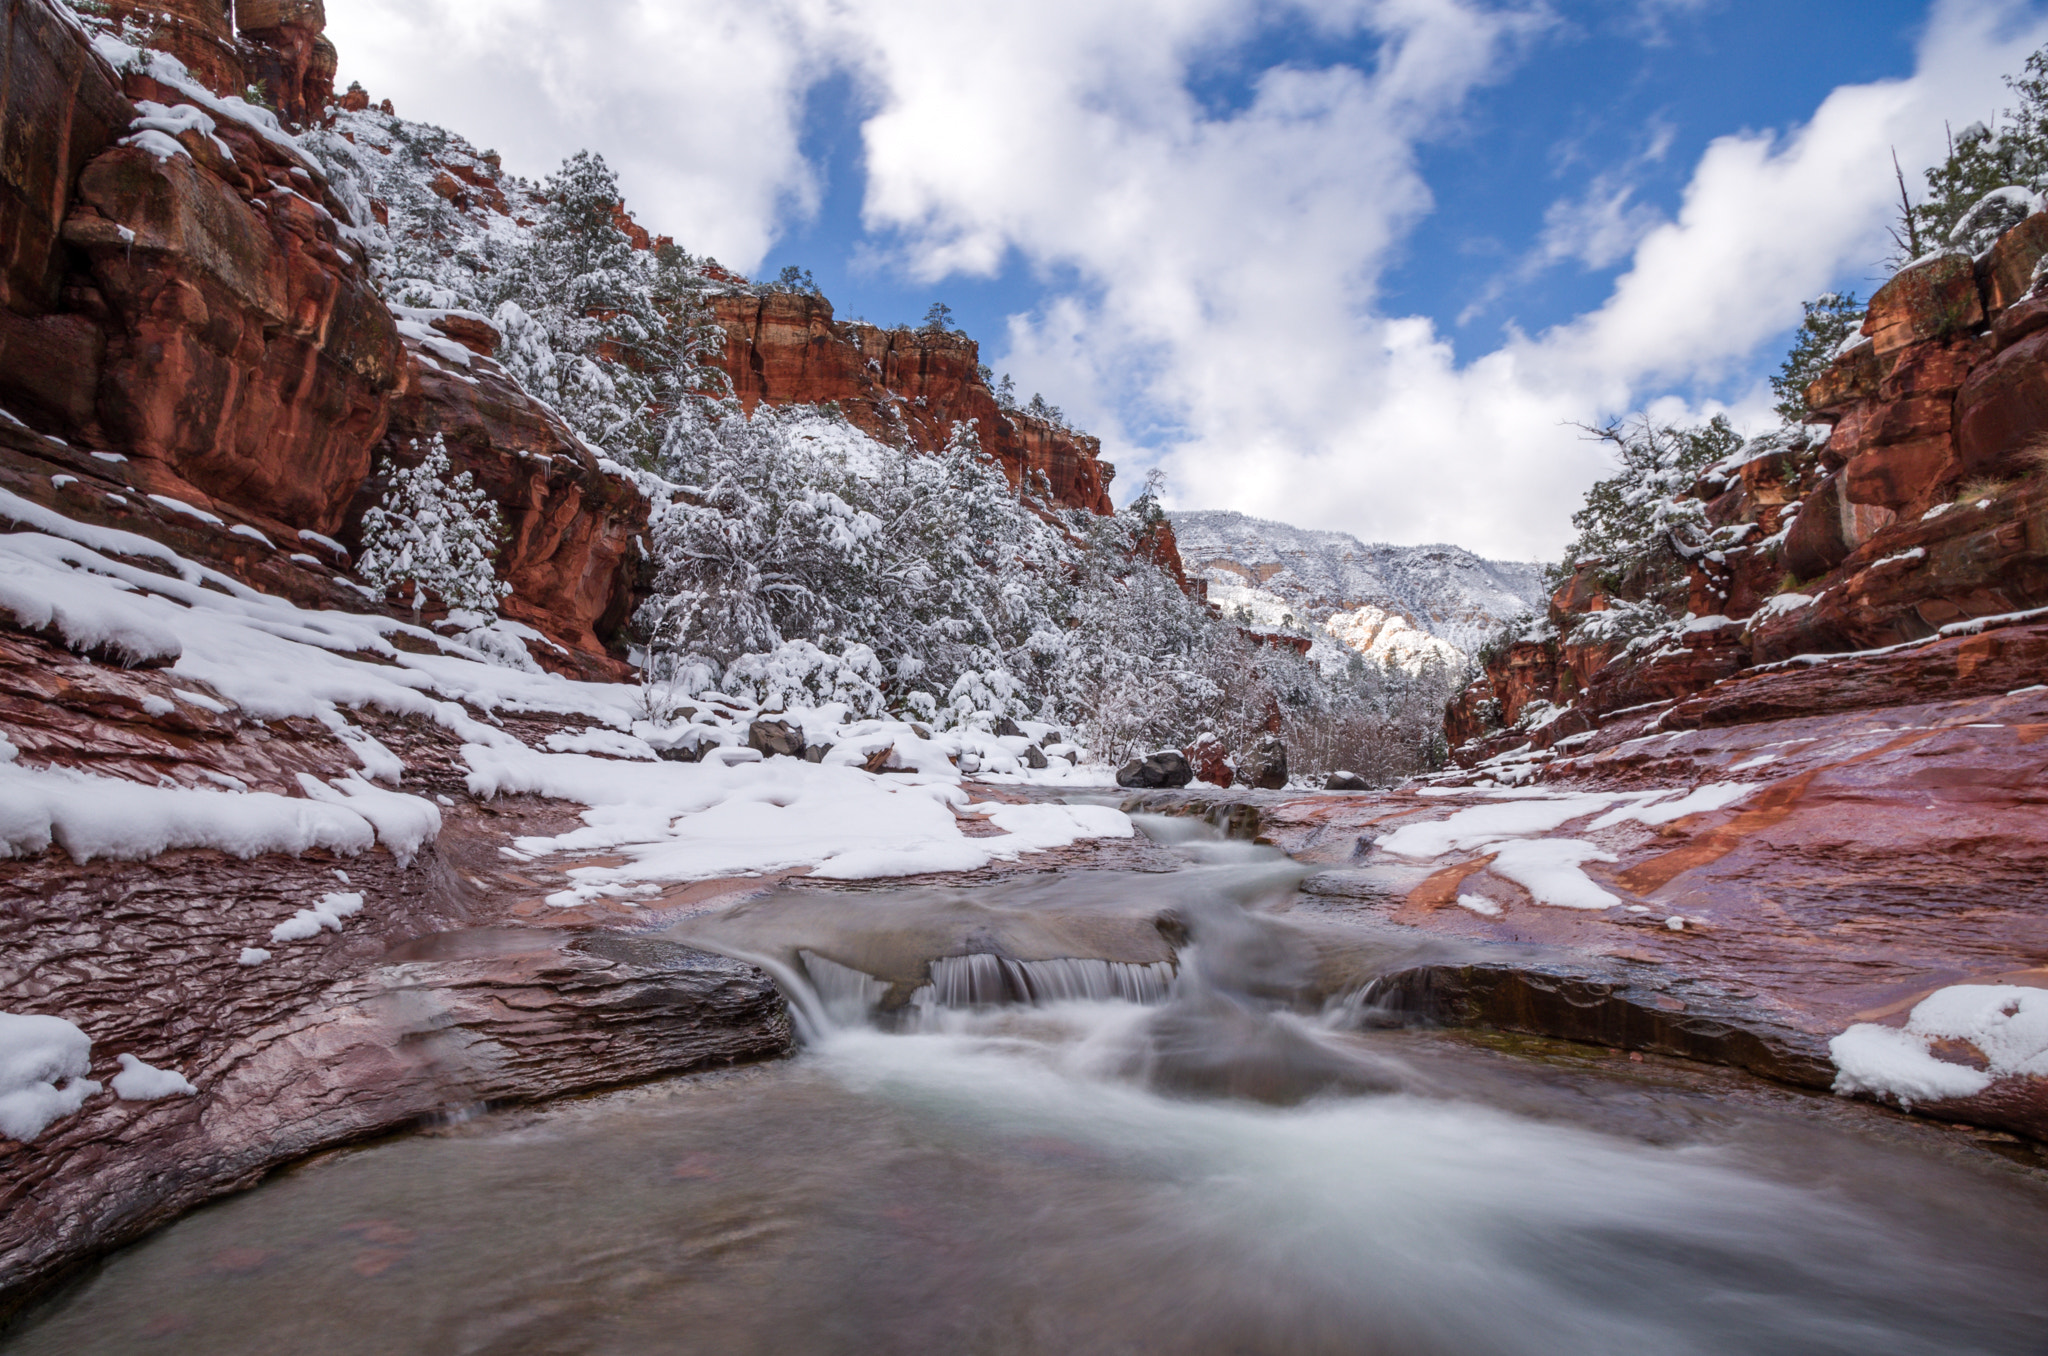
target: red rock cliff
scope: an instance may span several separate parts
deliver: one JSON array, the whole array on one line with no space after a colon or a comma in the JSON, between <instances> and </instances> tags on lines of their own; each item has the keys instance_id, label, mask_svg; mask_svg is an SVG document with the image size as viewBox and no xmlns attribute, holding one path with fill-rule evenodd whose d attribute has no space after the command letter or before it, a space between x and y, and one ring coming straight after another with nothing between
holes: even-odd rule
<instances>
[{"instance_id":1,"label":"red rock cliff","mask_svg":"<svg viewBox=\"0 0 2048 1356\"><path fill-rule=\"evenodd\" d=\"M1925 261L1895 276L1872 298L1859 342L1841 355L1807 392L1808 403L1831 428L1751 448L1748 459L1692 487L1710 524L1738 541L1691 562L1689 610L1701 622L1654 648L1535 639L1507 648L1449 712L1447 731L1473 760L1525 741L1539 747L1593 728L1613 712L1652 703L1680 702L1667 724L1705 701L1719 722L1738 719L1750 691L1785 689L1782 673L1763 683L1770 667L1793 661L1816 676L1791 690L1799 702L1869 707L1923 699L1930 681L1959 697L2026 675L1943 639L1982 632L1980 649L2021 654L2048 626L2048 293L2036 290L2036 266L2048 252L2048 212L2020 222L1978 260L1954 254ZM1566 636L1588 632L1576 622L1609 606L1591 566L1563 585L1551 601L1549 622ZM1831 656L1885 649L1834 694L1819 674ZM1539 731L1503 730L1539 700L1570 708Z\"/></svg>"},{"instance_id":2,"label":"red rock cliff","mask_svg":"<svg viewBox=\"0 0 2048 1356\"><path fill-rule=\"evenodd\" d=\"M260 127L213 112L211 135L189 127L168 141L123 146L143 100L176 107L200 100L143 73L117 74L50 0L1 0L0 92L0 406L39 430L112 456L118 489L165 495L223 520L213 539L179 546L273 592L335 603L327 568L286 563L304 531L333 537L354 521L380 445L403 458L419 436L445 431L454 460L496 496L512 534L499 563L516 589L505 610L554 640L535 657L582 675L620 677L624 666L606 651L630 608L644 504L627 479L605 472L567 429L483 358L467 382L402 343L361 252L336 225L347 216L315 165ZM262 48L228 33L221 5L206 0L150 11L146 18L189 65L232 90L247 72L227 60ZM320 5L244 2L242 24L317 36ZM239 524L287 546L268 555L226 529ZM307 99L324 96L318 79L298 86Z\"/></svg>"},{"instance_id":3,"label":"red rock cliff","mask_svg":"<svg viewBox=\"0 0 2048 1356\"><path fill-rule=\"evenodd\" d=\"M1012 482L1043 476L1054 503L1102 514L1114 512L1108 491L1115 467L1100 460L1099 440L999 406L978 370L978 344L958 332L883 328L834 320L830 302L815 294L772 292L762 295L740 292L713 297L713 312L727 339L723 366L744 406L836 403L851 422L882 441L930 452L946 446L957 423L975 422L983 448L1000 460Z\"/></svg>"}]
</instances>

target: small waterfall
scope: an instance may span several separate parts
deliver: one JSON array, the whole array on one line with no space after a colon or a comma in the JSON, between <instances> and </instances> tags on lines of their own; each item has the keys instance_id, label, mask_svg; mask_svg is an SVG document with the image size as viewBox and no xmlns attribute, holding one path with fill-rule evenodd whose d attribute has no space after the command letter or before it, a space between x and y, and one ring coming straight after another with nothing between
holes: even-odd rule
<instances>
[{"instance_id":1,"label":"small waterfall","mask_svg":"<svg viewBox=\"0 0 2048 1356\"><path fill-rule=\"evenodd\" d=\"M818 955L806 949L800 949L798 955L825 1017L832 1026L849 1027L868 1024L882 998L889 990L890 985L859 970Z\"/></svg>"},{"instance_id":2,"label":"small waterfall","mask_svg":"<svg viewBox=\"0 0 2048 1356\"><path fill-rule=\"evenodd\" d=\"M930 966L931 982L914 991L910 1001L916 1009L956 1009L1013 1004L1038 1006L1067 1001L1121 1001L1152 1005L1166 1000L1177 970L1172 960L1146 964L1083 958L1018 961L986 953L935 959Z\"/></svg>"}]
</instances>

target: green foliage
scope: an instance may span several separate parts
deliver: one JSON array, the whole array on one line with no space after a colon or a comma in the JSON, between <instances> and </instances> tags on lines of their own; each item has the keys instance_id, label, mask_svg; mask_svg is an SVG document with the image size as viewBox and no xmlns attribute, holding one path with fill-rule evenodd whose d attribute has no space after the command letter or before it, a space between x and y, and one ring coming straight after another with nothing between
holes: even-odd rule
<instances>
[{"instance_id":1,"label":"green foliage","mask_svg":"<svg viewBox=\"0 0 2048 1356\"><path fill-rule=\"evenodd\" d=\"M2018 103L1990 121L1973 123L1951 136L1945 161L1924 171L1928 194L1921 203L1904 202L1902 226L1894 231L1901 264L1926 251L1947 246L1978 254L2026 213L2019 195L1992 198L2000 189L2019 188L2035 194L2048 189L2048 47L2027 57L2022 75L2005 79Z\"/></svg>"},{"instance_id":2,"label":"green foliage","mask_svg":"<svg viewBox=\"0 0 2048 1356\"><path fill-rule=\"evenodd\" d=\"M1811 413L1805 399L1806 387L1828 369L1834 354L1848 336L1859 329L1866 310L1854 293L1827 292L1803 305L1804 318L1779 372L1771 378L1771 386L1778 399L1774 408L1788 424L1804 423Z\"/></svg>"},{"instance_id":3,"label":"green foliage","mask_svg":"<svg viewBox=\"0 0 2048 1356\"><path fill-rule=\"evenodd\" d=\"M810 271L795 265L788 265L781 269L776 280L762 285L761 291L819 295L820 291Z\"/></svg>"},{"instance_id":4,"label":"green foliage","mask_svg":"<svg viewBox=\"0 0 2048 1356\"><path fill-rule=\"evenodd\" d=\"M936 333L946 333L953 329L953 314L949 305L935 301L930 306L919 328L927 332Z\"/></svg>"},{"instance_id":5,"label":"green foliage","mask_svg":"<svg viewBox=\"0 0 2048 1356\"><path fill-rule=\"evenodd\" d=\"M1639 601L1668 602L1683 593L1686 560L1699 552L1706 525L1703 506L1688 494L1700 471L1740 450L1744 441L1723 415L1704 424L1688 427L1654 425L1646 419L1589 430L1612 446L1621 464L1617 473L1594 484L1572 522L1578 533L1551 579L1559 584L1583 563L1598 562L1602 586L1615 595Z\"/></svg>"}]
</instances>

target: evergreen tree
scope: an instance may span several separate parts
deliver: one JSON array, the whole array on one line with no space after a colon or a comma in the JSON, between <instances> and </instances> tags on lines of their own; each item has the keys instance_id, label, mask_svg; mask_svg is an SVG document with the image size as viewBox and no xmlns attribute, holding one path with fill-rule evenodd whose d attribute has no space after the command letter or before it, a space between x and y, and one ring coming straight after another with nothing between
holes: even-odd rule
<instances>
[{"instance_id":1,"label":"evergreen tree","mask_svg":"<svg viewBox=\"0 0 2048 1356\"><path fill-rule=\"evenodd\" d=\"M1745 442L1724 416L1717 415L1706 424L1691 427L1657 426L1646 420L1589 430L1612 447L1622 464L1616 474L1594 484L1572 522L1578 533L1560 566L1550 573L1554 583L1570 576L1582 562L1599 561L1601 581L1610 591L1633 601L1667 602L1684 587L1686 560L1699 553L1705 522L1702 504L1686 495L1701 470L1739 450Z\"/></svg>"},{"instance_id":2,"label":"evergreen tree","mask_svg":"<svg viewBox=\"0 0 2048 1356\"><path fill-rule=\"evenodd\" d=\"M447 606L495 615L500 601L513 588L496 576L492 563L504 533L498 510L466 471L453 476L444 441L436 434L419 466L395 469L379 504L364 515L357 571L372 587L387 590L410 585L414 611L420 610L431 592Z\"/></svg>"},{"instance_id":3,"label":"evergreen tree","mask_svg":"<svg viewBox=\"0 0 2048 1356\"><path fill-rule=\"evenodd\" d=\"M2031 196L2048 190L2048 47L2029 55L2021 75L2005 79L2018 104L1990 122L1975 122L1951 136L1948 155L1941 164L1926 170L1927 199L1908 208L1918 241L1926 247L1950 247L1977 255L2032 209Z\"/></svg>"},{"instance_id":4,"label":"evergreen tree","mask_svg":"<svg viewBox=\"0 0 2048 1356\"><path fill-rule=\"evenodd\" d=\"M1808 385L1826 371L1843 342L1860 327L1866 310L1854 293L1827 292L1815 300L1803 303L1804 316L1794 342L1778 373L1771 378L1771 386L1778 400L1774 408L1789 425L1805 422L1810 414L1805 395Z\"/></svg>"}]
</instances>

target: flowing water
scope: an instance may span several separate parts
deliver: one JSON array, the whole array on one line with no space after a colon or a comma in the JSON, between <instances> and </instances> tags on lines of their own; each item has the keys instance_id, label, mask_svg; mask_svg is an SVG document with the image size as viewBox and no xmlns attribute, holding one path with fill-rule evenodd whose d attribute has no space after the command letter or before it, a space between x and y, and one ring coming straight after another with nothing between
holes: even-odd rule
<instances>
[{"instance_id":1,"label":"flowing water","mask_svg":"<svg viewBox=\"0 0 2048 1356\"><path fill-rule=\"evenodd\" d=\"M54 1303L9 1349L30 1356L58 1353L926 1353L2048 1353L2048 1194L2036 1175L1943 1149L1946 1133L1710 1069L1394 1027L1356 997L1373 974L1417 958L1414 943L1297 925L1277 913L1299 872L1276 854L1147 820L1155 837L1184 840L1176 873L1053 873L971 890L789 891L680 925L673 937L757 960L785 987L805 1036L800 1056L768 1067L681 1079L535 1111L504 1112L324 1158L186 1219L121 1254Z\"/></svg>"}]
</instances>

